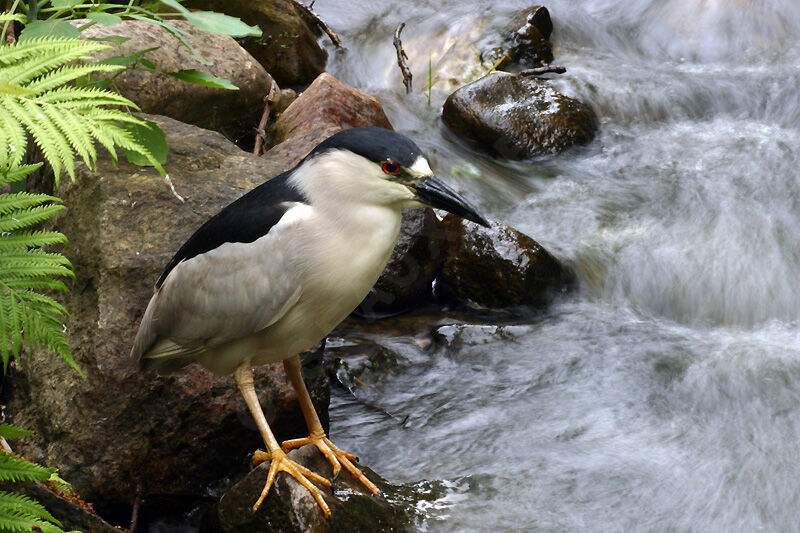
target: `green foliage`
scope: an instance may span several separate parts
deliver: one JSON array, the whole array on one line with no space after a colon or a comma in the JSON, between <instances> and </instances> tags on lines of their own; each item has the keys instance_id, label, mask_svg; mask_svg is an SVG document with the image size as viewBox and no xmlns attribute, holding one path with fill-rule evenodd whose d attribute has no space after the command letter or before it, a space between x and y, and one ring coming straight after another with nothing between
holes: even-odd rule
<instances>
[{"instance_id":1,"label":"green foliage","mask_svg":"<svg viewBox=\"0 0 800 533\"><path fill-rule=\"evenodd\" d=\"M121 69L120 65L74 63L92 53L109 47L97 42L51 37L42 37L24 40L11 45L0 45L0 164L0 168L11 168L23 162L27 146L27 133L31 135L52 168L57 182L63 168L74 179L75 154L79 155L88 166L93 167L97 156L95 141L103 145L114 158L116 146L148 156L148 150L134 139L122 125L127 124L145 124L142 120L121 109L110 108L106 106L120 106L124 109L137 109L134 103L116 93L96 88L75 86L70 82L95 72L108 72ZM163 171L157 161L152 161L158 170Z\"/></svg>"},{"instance_id":2,"label":"green foliage","mask_svg":"<svg viewBox=\"0 0 800 533\"><path fill-rule=\"evenodd\" d=\"M0 357L5 371L12 356L19 357L24 339L31 349L46 347L63 358L75 369L81 373L70 353L65 334L66 328L64 321L68 314L65 308L51 296L39 291L64 292L68 290L61 278L74 278L70 262L61 254L44 251L43 247L66 243L65 235L57 232L31 229L64 209L58 198L49 195L19 192L0 195ZM0 169L0 185L21 180L42 164L20 166L11 170Z\"/></svg>"},{"instance_id":3,"label":"green foliage","mask_svg":"<svg viewBox=\"0 0 800 533\"><path fill-rule=\"evenodd\" d=\"M46 510L41 504L26 496L8 491L0 491L0 533L9 533L39 531L46 533L64 533L61 523ZM23 458L4 451L0 451L0 482L17 482L32 481L37 482L50 481L55 475L55 469L42 467ZM0 438L9 439L25 436L31 433L7 424L0 424Z\"/></svg>"}]
</instances>

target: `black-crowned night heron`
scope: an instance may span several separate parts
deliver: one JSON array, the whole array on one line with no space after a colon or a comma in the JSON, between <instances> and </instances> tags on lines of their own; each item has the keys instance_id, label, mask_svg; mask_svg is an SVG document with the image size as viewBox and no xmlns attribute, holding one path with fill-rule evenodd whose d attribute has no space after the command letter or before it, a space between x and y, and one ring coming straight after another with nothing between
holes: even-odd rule
<instances>
[{"instance_id":1,"label":"black-crowned night heron","mask_svg":"<svg viewBox=\"0 0 800 533\"><path fill-rule=\"evenodd\" d=\"M402 208L437 207L484 225L486 221L454 191L435 178L419 148L405 136L380 128L353 128L336 133L318 145L298 166L268 181L231 203L197 230L172 258L156 283L155 290L145 312L130 355L145 368L167 373L195 362L218 374L233 373L268 450L254 452L254 464L271 461L267 482L253 509L259 508L279 470L288 473L309 490L328 517L330 512L319 490L312 481L329 488L331 482L287 458L287 451L312 442L332 464L335 476L343 465L376 495L379 490L352 464L356 457L335 447L325 435L301 375L299 353L316 345L360 303L377 280L391 254L400 229ZM299 400L310 433L308 437L278 444L269 427L254 390L251 366L282 361Z\"/></svg>"}]
</instances>

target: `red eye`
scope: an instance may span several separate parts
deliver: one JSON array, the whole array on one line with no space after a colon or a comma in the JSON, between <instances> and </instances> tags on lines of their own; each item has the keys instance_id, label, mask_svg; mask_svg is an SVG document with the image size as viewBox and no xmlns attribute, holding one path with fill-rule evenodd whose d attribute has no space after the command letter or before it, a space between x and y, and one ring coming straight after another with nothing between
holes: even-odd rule
<instances>
[{"instance_id":1,"label":"red eye","mask_svg":"<svg viewBox=\"0 0 800 533\"><path fill-rule=\"evenodd\" d=\"M385 173L393 175L398 173L400 170L400 166L393 161L386 161L382 163L382 168Z\"/></svg>"}]
</instances>

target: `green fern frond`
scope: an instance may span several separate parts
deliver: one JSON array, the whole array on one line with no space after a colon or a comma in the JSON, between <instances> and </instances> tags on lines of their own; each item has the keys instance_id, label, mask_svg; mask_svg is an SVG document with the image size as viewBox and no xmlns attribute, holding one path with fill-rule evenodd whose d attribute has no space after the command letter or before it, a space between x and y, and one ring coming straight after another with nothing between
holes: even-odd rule
<instances>
[{"instance_id":1,"label":"green fern frond","mask_svg":"<svg viewBox=\"0 0 800 533\"><path fill-rule=\"evenodd\" d=\"M45 467L28 461L5 451L0 451L0 481L9 481L13 482L28 481L46 481L55 469Z\"/></svg>"},{"instance_id":2,"label":"green fern frond","mask_svg":"<svg viewBox=\"0 0 800 533\"><path fill-rule=\"evenodd\" d=\"M0 216L0 233L14 231L42 222L48 219L65 208L62 204L48 204L44 205L16 211L12 214Z\"/></svg>"},{"instance_id":3,"label":"green fern frond","mask_svg":"<svg viewBox=\"0 0 800 533\"><path fill-rule=\"evenodd\" d=\"M49 246L57 244L66 244L67 240L65 236L59 232L47 231L19 231L21 232L11 233L0 237L0 252L9 250L26 249L30 247L38 247ZM10 195L0 195L1 199Z\"/></svg>"},{"instance_id":4,"label":"green fern frond","mask_svg":"<svg viewBox=\"0 0 800 533\"><path fill-rule=\"evenodd\" d=\"M29 436L33 434L33 432L16 427L7 423L2 423L0 426L0 438L10 439L14 439Z\"/></svg>"},{"instance_id":5,"label":"green fern frond","mask_svg":"<svg viewBox=\"0 0 800 533\"><path fill-rule=\"evenodd\" d=\"M54 291L63 292L68 289L61 279L74 277L71 263L64 255L43 250L44 246L66 243L66 237L60 232L33 230L29 227L45 221L65 208L58 198L49 195L21 192L0 195L0 358L6 368L12 356L18 357L24 340L31 349L46 347L63 358L71 366L81 373L71 355L66 340L64 319L69 315L64 306L49 295L38 291ZM40 166L28 165L23 168L0 168L0 184L9 179L19 180Z\"/></svg>"},{"instance_id":6,"label":"green fern frond","mask_svg":"<svg viewBox=\"0 0 800 533\"><path fill-rule=\"evenodd\" d=\"M4 491L0 491L0 513L4 514L10 511L15 511L37 519L41 519L61 525L41 504L30 498L23 495Z\"/></svg>"},{"instance_id":7,"label":"green fern frond","mask_svg":"<svg viewBox=\"0 0 800 533\"><path fill-rule=\"evenodd\" d=\"M25 192L6 194L0 195L0 215L7 214L17 210L24 209L50 202L59 202L58 198L42 194L32 194Z\"/></svg>"},{"instance_id":8,"label":"green fern frond","mask_svg":"<svg viewBox=\"0 0 800 533\"><path fill-rule=\"evenodd\" d=\"M86 76L95 72L112 72L120 70L120 65L91 64L93 65L73 65L61 67L48 73L40 77L36 80L26 85L26 88L42 93L62 86L76 79Z\"/></svg>"},{"instance_id":9,"label":"green fern frond","mask_svg":"<svg viewBox=\"0 0 800 533\"><path fill-rule=\"evenodd\" d=\"M97 42L52 37L26 39L10 45L0 44L0 168L22 163L27 145L27 135L31 136L52 169L57 183L61 172L65 171L74 180L76 155L92 169L98 156L93 143L98 142L116 158L115 149L119 147L138 152L150 159L159 171L163 170L146 148L119 126L123 123L145 124L145 122L119 109L107 109L106 105L138 111L134 103L118 94L94 87L76 87L68 85L73 81L96 72L107 72L119 70L124 66L95 63L87 64L71 64L93 53L110 47Z\"/></svg>"}]
</instances>

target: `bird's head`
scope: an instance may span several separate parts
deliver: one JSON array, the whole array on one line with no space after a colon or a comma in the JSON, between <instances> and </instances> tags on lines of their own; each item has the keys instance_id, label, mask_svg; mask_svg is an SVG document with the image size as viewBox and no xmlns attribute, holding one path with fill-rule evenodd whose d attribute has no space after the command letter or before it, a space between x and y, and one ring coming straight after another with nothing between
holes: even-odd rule
<instances>
[{"instance_id":1,"label":"bird's head","mask_svg":"<svg viewBox=\"0 0 800 533\"><path fill-rule=\"evenodd\" d=\"M442 209L487 227L489 223L477 212L475 208L451 188L435 177L427 160L415 143L403 135L390 130L374 127L364 127L343 130L322 141L295 169L295 182L311 196L337 197L347 201L355 201L402 207L430 207Z\"/></svg>"}]
</instances>

